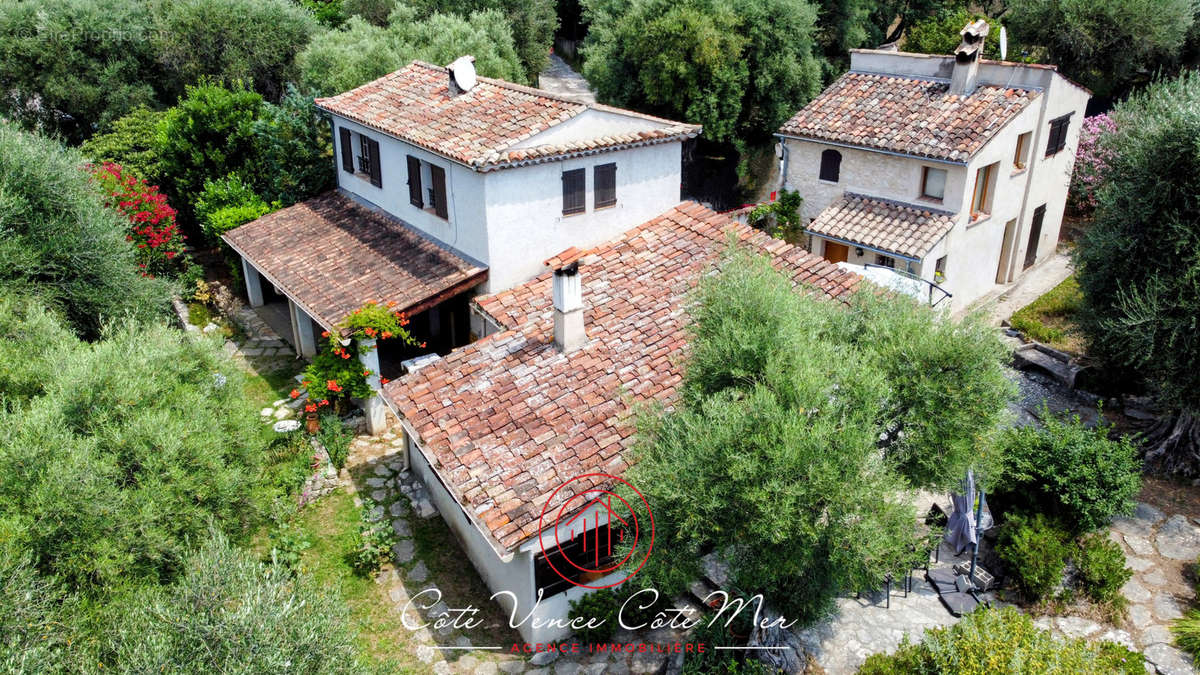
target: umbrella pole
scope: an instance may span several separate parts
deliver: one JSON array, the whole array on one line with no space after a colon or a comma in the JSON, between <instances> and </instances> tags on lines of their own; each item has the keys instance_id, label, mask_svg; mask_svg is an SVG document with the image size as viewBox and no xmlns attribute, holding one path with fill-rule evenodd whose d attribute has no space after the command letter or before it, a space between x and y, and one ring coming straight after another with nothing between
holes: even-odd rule
<instances>
[{"instance_id":1,"label":"umbrella pole","mask_svg":"<svg viewBox=\"0 0 1200 675\"><path fill-rule=\"evenodd\" d=\"M972 551L971 564L969 570L968 579L971 583L972 595L975 596L977 589L975 585L975 575L978 553L979 541L982 536L980 529L981 523L982 509L984 502L984 493L981 489L978 494L978 501L975 512L975 530L976 534L975 541L972 545Z\"/></svg>"}]
</instances>

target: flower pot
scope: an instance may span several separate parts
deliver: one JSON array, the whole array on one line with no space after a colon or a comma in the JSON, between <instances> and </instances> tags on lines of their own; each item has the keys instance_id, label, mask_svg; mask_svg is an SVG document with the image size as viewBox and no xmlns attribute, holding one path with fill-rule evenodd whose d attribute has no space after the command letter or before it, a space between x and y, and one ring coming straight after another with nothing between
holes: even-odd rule
<instances>
[{"instance_id":1,"label":"flower pot","mask_svg":"<svg viewBox=\"0 0 1200 675\"><path fill-rule=\"evenodd\" d=\"M320 422L318 414L314 412L306 413L306 431L310 434L314 435L320 432Z\"/></svg>"}]
</instances>

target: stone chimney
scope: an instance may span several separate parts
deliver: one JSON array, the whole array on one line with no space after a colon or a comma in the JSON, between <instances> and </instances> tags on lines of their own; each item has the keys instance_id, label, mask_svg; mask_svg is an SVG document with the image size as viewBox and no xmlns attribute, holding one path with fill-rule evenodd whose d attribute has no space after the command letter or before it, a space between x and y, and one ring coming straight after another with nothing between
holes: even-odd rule
<instances>
[{"instance_id":1,"label":"stone chimney","mask_svg":"<svg viewBox=\"0 0 1200 675\"><path fill-rule=\"evenodd\" d=\"M985 39L989 32L989 26L986 21L981 19L965 26L960 32L962 39L955 52L955 60L949 93L961 96L969 96L975 89L977 85L978 64L983 51Z\"/></svg>"},{"instance_id":2,"label":"stone chimney","mask_svg":"<svg viewBox=\"0 0 1200 675\"><path fill-rule=\"evenodd\" d=\"M584 325L581 280L579 274L578 251L572 248L545 262L553 268L552 297L554 320L554 339L556 347L566 354L575 350L587 341Z\"/></svg>"}]
</instances>

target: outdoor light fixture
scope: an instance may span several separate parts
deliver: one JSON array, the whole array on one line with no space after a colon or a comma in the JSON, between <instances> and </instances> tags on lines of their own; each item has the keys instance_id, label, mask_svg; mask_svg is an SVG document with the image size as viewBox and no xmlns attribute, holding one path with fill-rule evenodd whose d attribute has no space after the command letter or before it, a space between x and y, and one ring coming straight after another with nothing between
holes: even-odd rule
<instances>
[{"instance_id":1,"label":"outdoor light fixture","mask_svg":"<svg viewBox=\"0 0 1200 675\"><path fill-rule=\"evenodd\" d=\"M855 252L858 257L862 257L864 254L864 249L861 247L856 247Z\"/></svg>"}]
</instances>

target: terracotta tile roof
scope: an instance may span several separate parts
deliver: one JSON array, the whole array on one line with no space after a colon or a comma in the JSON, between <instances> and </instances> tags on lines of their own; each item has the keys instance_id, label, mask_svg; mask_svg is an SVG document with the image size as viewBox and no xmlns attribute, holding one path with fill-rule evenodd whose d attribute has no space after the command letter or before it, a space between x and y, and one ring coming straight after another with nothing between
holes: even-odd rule
<instances>
[{"instance_id":1,"label":"terracotta tile roof","mask_svg":"<svg viewBox=\"0 0 1200 675\"><path fill-rule=\"evenodd\" d=\"M280 290L297 300L322 326L331 327L368 300L394 301L411 315L451 295L464 291L486 279L486 268L466 260L441 247L396 220L361 205L336 190L267 215L224 234L223 239L255 265Z\"/></svg>"},{"instance_id":2,"label":"terracotta tile roof","mask_svg":"<svg viewBox=\"0 0 1200 675\"><path fill-rule=\"evenodd\" d=\"M717 261L730 231L759 250L771 253L777 267L822 295L845 299L861 278L799 248L767 236L692 202L667 212L615 240L583 253L579 259L588 343L565 355L553 345L550 271L519 287L478 299L478 306L509 328L457 350L439 362L385 386L384 394L417 433L425 452L451 492L501 555L536 533L541 508L555 488L572 477L594 471L620 476L626 467L624 454L634 440L630 405L654 399L670 403L680 382L687 339L683 297L703 272Z\"/></svg>"},{"instance_id":3,"label":"terracotta tile roof","mask_svg":"<svg viewBox=\"0 0 1200 675\"><path fill-rule=\"evenodd\" d=\"M943 81L850 72L842 76L782 126L780 134L827 141L937 159L964 162L983 146L987 140L1039 95L1037 91L984 85L965 97L948 94L949 85Z\"/></svg>"},{"instance_id":4,"label":"terracotta tile roof","mask_svg":"<svg viewBox=\"0 0 1200 675\"><path fill-rule=\"evenodd\" d=\"M701 127L604 106L570 101L547 92L481 76L476 86L466 93L452 95L448 69L416 60L399 70L338 96L316 99L317 107L482 170L620 148L680 140L698 135ZM515 148L511 147L591 109L613 113L648 123L640 130L615 131L610 135L532 147Z\"/></svg>"},{"instance_id":5,"label":"terracotta tile roof","mask_svg":"<svg viewBox=\"0 0 1200 675\"><path fill-rule=\"evenodd\" d=\"M918 259L922 258L955 226L954 213L932 210L918 206L850 193L846 194L825 208L806 229L811 232Z\"/></svg>"}]
</instances>

